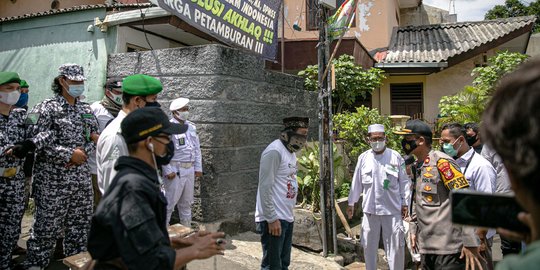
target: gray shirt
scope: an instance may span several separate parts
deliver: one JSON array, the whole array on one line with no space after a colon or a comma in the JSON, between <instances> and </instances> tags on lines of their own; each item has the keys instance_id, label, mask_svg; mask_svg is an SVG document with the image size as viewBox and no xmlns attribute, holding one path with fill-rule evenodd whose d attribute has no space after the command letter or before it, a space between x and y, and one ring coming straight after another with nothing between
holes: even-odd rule
<instances>
[{"instance_id":1,"label":"gray shirt","mask_svg":"<svg viewBox=\"0 0 540 270\"><path fill-rule=\"evenodd\" d=\"M493 149L486 144L483 148L481 154L484 158L488 160L496 170L496 186L495 193L502 193L513 194L509 180L507 171L505 168L501 158Z\"/></svg>"}]
</instances>

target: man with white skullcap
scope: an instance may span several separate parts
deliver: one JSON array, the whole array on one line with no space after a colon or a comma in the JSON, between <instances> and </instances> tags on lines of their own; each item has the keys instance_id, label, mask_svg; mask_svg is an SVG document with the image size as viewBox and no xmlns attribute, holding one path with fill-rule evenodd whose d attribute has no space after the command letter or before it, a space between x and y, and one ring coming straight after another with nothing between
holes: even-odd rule
<instances>
[{"instance_id":1,"label":"man with white skullcap","mask_svg":"<svg viewBox=\"0 0 540 270\"><path fill-rule=\"evenodd\" d=\"M184 124L188 124L189 128L187 132L183 134L172 135L172 140L174 144L174 155L171 162L163 168L165 194L168 202L167 207L167 217L166 221L168 225L175 206L177 206L180 218L180 223L186 226L191 226L191 207L194 197L194 185L195 177L202 177L202 160L199 139L196 133L196 128L194 124L187 120L189 116L189 99L185 98L177 98L170 103L170 110L173 116L170 122Z\"/></svg>"},{"instance_id":2,"label":"man with white skullcap","mask_svg":"<svg viewBox=\"0 0 540 270\"><path fill-rule=\"evenodd\" d=\"M382 231L383 242L390 270L404 269L404 253L405 239L402 219L407 215L408 203L410 199L410 180L406 173L404 160L399 153L386 147L386 139L384 126L380 124L373 124L368 127L368 141L372 149L366 151L359 156L352 182L352 186L349 195L347 212L349 219L352 218L355 203L363 196L362 203L363 216L362 221L362 227L361 244L364 249L364 255L367 270L373 270L377 268L379 237Z\"/></svg>"}]
</instances>

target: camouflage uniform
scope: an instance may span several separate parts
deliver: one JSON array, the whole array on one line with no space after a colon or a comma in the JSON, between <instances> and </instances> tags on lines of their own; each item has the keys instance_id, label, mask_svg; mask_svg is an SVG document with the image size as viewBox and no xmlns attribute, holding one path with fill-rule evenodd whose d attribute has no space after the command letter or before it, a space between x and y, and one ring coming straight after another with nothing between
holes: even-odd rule
<instances>
[{"instance_id":1,"label":"camouflage uniform","mask_svg":"<svg viewBox=\"0 0 540 270\"><path fill-rule=\"evenodd\" d=\"M70 105L64 97L59 94L35 106L28 116L28 130L29 136L36 145L36 157L34 171L34 177L33 196L35 200L36 208L35 220L30 238L27 243L28 249L25 265L47 267L58 235L64 230L64 254L68 256L76 254L86 250L87 237L89 232L93 205L93 195L90 177L90 169L88 163L77 166L67 166L75 148L82 148L88 157L95 153L95 145L90 137L91 133L98 133L98 127L97 122L88 104L78 101L74 105Z\"/></svg>"},{"instance_id":2,"label":"camouflage uniform","mask_svg":"<svg viewBox=\"0 0 540 270\"><path fill-rule=\"evenodd\" d=\"M22 167L25 160L7 156L3 153L16 142L24 141L25 135L24 119L27 117L24 109L13 108L7 118L0 115L0 195L0 270L8 269L11 261L12 250L16 245L20 232L20 224L24 210L24 173Z\"/></svg>"}]
</instances>

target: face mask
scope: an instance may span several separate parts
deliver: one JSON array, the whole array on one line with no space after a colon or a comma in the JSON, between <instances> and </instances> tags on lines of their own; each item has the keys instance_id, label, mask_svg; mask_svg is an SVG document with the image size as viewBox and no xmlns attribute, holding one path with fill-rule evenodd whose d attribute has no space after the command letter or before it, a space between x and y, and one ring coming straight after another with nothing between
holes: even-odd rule
<instances>
[{"instance_id":1,"label":"face mask","mask_svg":"<svg viewBox=\"0 0 540 270\"><path fill-rule=\"evenodd\" d=\"M385 141L378 141L376 142L370 142L370 145L373 150L373 151L378 152L382 152L380 151L384 150L385 146Z\"/></svg>"},{"instance_id":2,"label":"face mask","mask_svg":"<svg viewBox=\"0 0 540 270\"><path fill-rule=\"evenodd\" d=\"M19 98L15 106L20 108L26 106L28 102L28 97L29 99L28 93L21 93Z\"/></svg>"},{"instance_id":3,"label":"face mask","mask_svg":"<svg viewBox=\"0 0 540 270\"><path fill-rule=\"evenodd\" d=\"M186 121L189 115L189 111L183 111L179 112L176 112L175 114L177 118L183 121Z\"/></svg>"},{"instance_id":4,"label":"face mask","mask_svg":"<svg viewBox=\"0 0 540 270\"><path fill-rule=\"evenodd\" d=\"M174 144L171 140L166 146L166 152L165 154L161 156L155 155L157 165L159 166L163 166L169 164L172 159L174 155Z\"/></svg>"},{"instance_id":5,"label":"face mask","mask_svg":"<svg viewBox=\"0 0 540 270\"><path fill-rule=\"evenodd\" d=\"M1 92L0 93L0 101L5 104L9 105L13 105L17 103L19 99L21 94L18 90L7 93Z\"/></svg>"},{"instance_id":6,"label":"face mask","mask_svg":"<svg viewBox=\"0 0 540 270\"><path fill-rule=\"evenodd\" d=\"M451 143L444 143L442 147L444 152L450 156L453 157L457 156L457 151L454 147L454 145L457 141L457 140L453 142L455 143L449 144ZM459 145L458 150L461 146L461 143L460 146Z\"/></svg>"},{"instance_id":7,"label":"face mask","mask_svg":"<svg viewBox=\"0 0 540 270\"><path fill-rule=\"evenodd\" d=\"M413 150L417 147L416 140L408 140L404 139L401 141L402 149L404 150L405 154L409 155Z\"/></svg>"},{"instance_id":8,"label":"face mask","mask_svg":"<svg viewBox=\"0 0 540 270\"><path fill-rule=\"evenodd\" d=\"M476 135L474 136L467 136L466 139L468 145L471 146L475 143L477 142L478 138L478 136Z\"/></svg>"},{"instance_id":9,"label":"face mask","mask_svg":"<svg viewBox=\"0 0 540 270\"><path fill-rule=\"evenodd\" d=\"M304 135L298 134L292 131L289 131L282 134L282 140L286 148L292 153L296 152L302 149L304 146L307 140L307 135Z\"/></svg>"},{"instance_id":10,"label":"face mask","mask_svg":"<svg viewBox=\"0 0 540 270\"><path fill-rule=\"evenodd\" d=\"M115 94L111 92L110 91L111 99L112 101L118 105L123 105L123 103L122 94Z\"/></svg>"},{"instance_id":11,"label":"face mask","mask_svg":"<svg viewBox=\"0 0 540 270\"><path fill-rule=\"evenodd\" d=\"M84 91L84 85L82 84L78 84L80 85L69 85L68 90L68 94L73 97L76 98L80 96L81 96Z\"/></svg>"},{"instance_id":12,"label":"face mask","mask_svg":"<svg viewBox=\"0 0 540 270\"><path fill-rule=\"evenodd\" d=\"M145 107L161 107L160 103L159 103L156 101L152 102L146 102Z\"/></svg>"}]
</instances>

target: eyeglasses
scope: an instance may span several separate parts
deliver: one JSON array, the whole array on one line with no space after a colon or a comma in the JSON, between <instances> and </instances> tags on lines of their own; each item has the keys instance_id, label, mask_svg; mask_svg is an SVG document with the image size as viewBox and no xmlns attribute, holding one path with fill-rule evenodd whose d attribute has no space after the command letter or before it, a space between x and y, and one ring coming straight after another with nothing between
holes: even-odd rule
<instances>
[{"instance_id":1,"label":"eyeglasses","mask_svg":"<svg viewBox=\"0 0 540 270\"><path fill-rule=\"evenodd\" d=\"M171 136L172 135L157 135L159 136L154 136L154 139L162 144L164 144L165 145L170 143L172 139ZM164 142L160 140L156 139L159 138L166 140L166 142Z\"/></svg>"}]
</instances>

